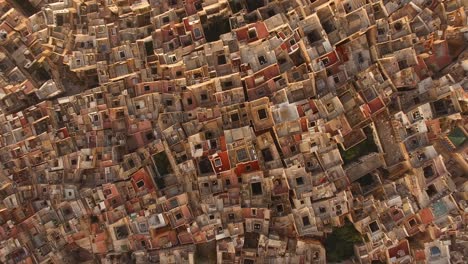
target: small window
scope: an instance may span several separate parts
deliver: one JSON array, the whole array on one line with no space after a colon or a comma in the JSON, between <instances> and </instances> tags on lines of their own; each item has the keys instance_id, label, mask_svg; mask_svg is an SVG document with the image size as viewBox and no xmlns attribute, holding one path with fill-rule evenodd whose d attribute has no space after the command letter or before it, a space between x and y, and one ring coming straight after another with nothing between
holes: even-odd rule
<instances>
[{"instance_id":1,"label":"small window","mask_svg":"<svg viewBox=\"0 0 468 264\"><path fill-rule=\"evenodd\" d=\"M257 111L258 115L258 117L261 119L259 120L267 119L268 116L267 113L266 109L261 109Z\"/></svg>"},{"instance_id":2,"label":"small window","mask_svg":"<svg viewBox=\"0 0 468 264\"><path fill-rule=\"evenodd\" d=\"M327 66L329 63L329 59L327 58L325 58L321 60L324 66Z\"/></svg>"},{"instance_id":3,"label":"small window","mask_svg":"<svg viewBox=\"0 0 468 264\"><path fill-rule=\"evenodd\" d=\"M226 62L226 57L223 53L222 55L218 55L218 65L222 65L226 64L227 60Z\"/></svg>"},{"instance_id":4,"label":"small window","mask_svg":"<svg viewBox=\"0 0 468 264\"><path fill-rule=\"evenodd\" d=\"M135 161L134 163L133 159L129 159L128 162L128 164L130 168L134 168L135 166Z\"/></svg>"},{"instance_id":5,"label":"small window","mask_svg":"<svg viewBox=\"0 0 468 264\"><path fill-rule=\"evenodd\" d=\"M434 246L430 248L430 253L432 257L437 257L441 255L441 251L439 247L435 246Z\"/></svg>"},{"instance_id":6,"label":"small window","mask_svg":"<svg viewBox=\"0 0 468 264\"><path fill-rule=\"evenodd\" d=\"M177 220L183 219L182 218L182 214L180 213L179 213L175 214L176 221Z\"/></svg>"},{"instance_id":7,"label":"small window","mask_svg":"<svg viewBox=\"0 0 468 264\"><path fill-rule=\"evenodd\" d=\"M378 4L377 4L373 6L373 9L374 15L380 12L380 8ZM430 1L425 2L430 4L432 2Z\"/></svg>"},{"instance_id":8,"label":"small window","mask_svg":"<svg viewBox=\"0 0 468 264\"><path fill-rule=\"evenodd\" d=\"M298 150L297 149L295 145L292 145L289 147L291 152L294 153Z\"/></svg>"},{"instance_id":9,"label":"small window","mask_svg":"<svg viewBox=\"0 0 468 264\"><path fill-rule=\"evenodd\" d=\"M252 39L257 37L257 33L256 28L252 28L248 29L248 35L249 39Z\"/></svg>"},{"instance_id":10,"label":"small window","mask_svg":"<svg viewBox=\"0 0 468 264\"><path fill-rule=\"evenodd\" d=\"M279 58L277 59L279 64L282 65L288 61L284 58Z\"/></svg>"},{"instance_id":11,"label":"small window","mask_svg":"<svg viewBox=\"0 0 468 264\"><path fill-rule=\"evenodd\" d=\"M138 188L142 188L145 184L143 180L140 180L136 182L136 184Z\"/></svg>"},{"instance_id":12,"label":"small window","mask_svg":"<svg viewBox=\"0 0 468 264\"><path fill-rule=\"evenodd\" d=\"M210 140L210 148L214 150L216 150L218 146L217 141L215 140Z\"/></svg>"},{"instance_id":13,"label":"small window","mask_svg":"<svg viewBox=\"0 0 468 264\"><path fill-rule=\"evenodd\" d=\"M225 182L226 187L227 186L231 185L231 183L230 179L226 179Z\"/></svg>"},{"instance_id":14,"label":"small window","mask_svg":"<svg viewBox=\"0 0 468 264\"><path fill-rule=\"evenodd\" d=\"M144 91L150 91L150 86L148 85L144 85Z\"/></svg>"},{"instance_id":15,"label":"small window","mask_svg":"<svg viewBox=\"0 0 468 264\"><path fill-rule=\"evenodd\" d=\"M365 61L363 56L361 52L359 52L358 55L358 62L361 64L363 64Z\"/></svg>"},{"instance_id":16,"label":"small window","mask_svg":"<svg viewBox=\"0 0 468 264\"><path fill-rule=\"evenodd\" d=\"M192 105L193 103L193 102L192 98L187 98L187 103L188 105Z\"/></svg>"},{"instance_id":17,"label":"small window","mask_svg":"<svg viewBox=\"0 0 468 264\"><path fill-rule=\"evenodd\" d=\"M296 71L292 73L293 79L296 80L300 80L301 76L299 72Z\"/></svg>"},{"instance_id":18,"label":"small window","mask_svg":"<svg viewBox=\"0 0 468 264\"><path fill-rule=\"evenodd\" d=\"M303 177L297 177L296 180L296 184L299 185L303 185L304 184L304 180Z\"/></svg>"},{"instance_id":19,"label":"small window","mask_svg":"<svg viewBox=\"0 0 468 264\"><path fill-rule=\"evenodd\" d=\"M428 179L434 176L435 175L433 167L430 165L428 166L427 166L423 168L424 176L427 180Z\"/></svg>"},{"instance_id":20,"label":"small window","mask_svg":"<svg viewBox=\"0 0 468 264\"><path fill-rule=\"evenodd\" d=\"M234 220L235 219L235 215L233 213L229 213L228 215L228 219L230 220Z\"/></svg>"},{"instance_id":21,"label":"small window","mask_svg":"<svg viewBox=\"0 0 468 264\"><path fill-rule=\"evenodd\" d=\"M207 94L201 94L201 100L204 101L208 99L208 98Z\"/></svg>"},{"instance_id":22,"label":"small window","mask_svg":"<svg viewBox=\"0 0 468 264\"><path fill-rule=\"evenodd\" d=\"M280 213L284 211L284 208L282 204L280 204L276 206L276 208L277 212L281 212Z\"/></svg>"},{"instance_id":23,"label":"small window","mask_svg":"<svg viewBox=\"0 0 468 264\"><path fill-rule=\"evenodd\" d=\"M241 162L244 161L245 161L249 159L246 149L242 148L244 149L240 149L236 151L237 160Z\"/></svg>"},{"instance_id":24,"label":"small window","mask_svg":"<svg viewBox=\"0 0 468 264\"><path fill-rule=\"evenodd\" d=\"M329 20L322 22L323 29L324 29L327 34L328 34L334 31L335 29L336 31L336 27L331 18L330 20Z\"/></svg>"},{"instance_id":25,"label":"small window","mask_svg":"<svg viewBox=\"0 0 468 264\"><path fill-rule=\"evenodd\" d=\"M398 21L398 23L397 21L394 25L394 29L398 31L401 31L399 30L403 29L403 27L402 23Z\"/></svg>"},{"instance_id":26,"label":"small window","mask_svg":"<svg viewBox=\"0 0 468 264\"><path fill-rule=\"evenodd\" d=\"M307 38L310 44L312 44L322 39L320 32L318 30L314 30L308 33L307 34Z\"/></svg>"},{"instance_id":27,"label":"small window","mask_svg":"<svg viewBox=\"0 0 468 264\"><path fill-rule=\"evenodd\" d=\"M254 230L260 230L261 229L261 225L256 223L255 225L254 223Z\"/></svg>"},{"instance_id":28,"label":"small window","mask_svg":"<svg viewBox=\"0 0 468 264\"><path fill-rule=\"evenodd\" d=\"M369 229L370 227L371 232L375 232L379 230L380 230L379 226L376 221L371 222L369 225Z\"/></svg>"},{"instance_id":29,"label":"small window","mask_svg":"<svg viewBox=\"0 0 468 264\"><path fill-rule=\"evenodd\" d=\"M333 78L334 81L337 85L340 81L339 77L335 75Z\"/></svg>"},{"instance_id":30,"label":"small window","mask_svg":"<svg viewBox=\"0 0 468 264\"><path fill-rule=\"evenodd\" d=\"M434 184L430 184L432 185L429 185L427 190L426 191L429 197L431 197L435 196L438 192Z\"/></svg>"},{"instance_id":31,"label":"small window","mask_svg":"<svg viewBox=\"0 0 468 264\"><path fill-rule=\"evenodd\" d=\"M199 28L195 28L193 31L195 39L196 38L197 39L201 37L201 35L202 37L201 32Z\"/></svg>"},{"instance_id":32,"label":"small window","mask_svg":"<svg viewBox=\"0 0 468 264\"><path fill-rule=\"evenodd\" d=\"M310 225L310 221L308 216L304 216L303 218L302 216L303 225L305 226L309 226Z\"/></svg>"},{"instance_id":33,"label":"small window","mask_svg":"<svg viewBox=\"0 0 468 264\"><path fill-rule=\"evenodd\" d=\"M119 54L121 59L124 59L125 57L125 52L124 51L120 51Z\"/></svg>"},{"instance_id":34,"label":"small window","mask_svg":"<svg viewBox=\"0 0 468 264\"><path fill-rule=\"evenodd\" d=\"M266 149L262 149L261 152L265 162L273 161L274 159L271 151L270 148L264 148Z\"/></svg>"},{"instance_id":35,"label":"small window","mask_svg":"<svg viewBox=\"0 0 468 264\"><path fill-rule=\"evenodd\" d=\"M231 116L231 121L234 122L235 122L239 121L239 117L238 113L233 113L235 114L231 114L230 118Z\"/></svg>"},{"instance_id":36,"label":"small window","mask_svg":"<svg viewBox=\"0 0 468 264\"><path fill-rule=\"evenodd\" d=\"M352 11L352 7L350 3L346 3L345 2L344 7L346 11L346 13L348 13Z\"/></svg>"},{"instance_id":37,"label":"small window","mask_svg":"<svg viewBox=\"0 0 468 264\"><path fill-rule=\"evenodd\" d=\"M62 26L64 23L64 17L61 15L56 15L56 25L58 26Z\"/></svg>"},{"instance_id":38,"label":"small window","mask_svg":"<svg viewBox=\"0 0 468 264\"><path fill-rule=\"evenodd\" d=\"M162 18L162 21L164 24L169 23L170 19L169 20L169 16L166 16Z\"/></svg>"},{"instance_id":39,"label":"small window","mask_svg":"<svg viewBox=\"0 0 468 264\"><path fill-rule=\"evenodd\" d=\"M266 56L261 55L263 56L258 56L258 58L260 65L263 65L267 63L267 61L265 57Z\"/></svg>"},{"instance_id":40,"label":"small window","mask_svg":"<svg viewBox=\"0 0 468 264\"><path fill-rule=\"evenodd\" d=\"M256 183L252 183L251 186L252 194L255 195L262 195L263 193L262 186L261 182L254 182Z\"/></svg>"},{"instance_id":41,"label":"small window","mask_svg":"<svg viewBox=\"0 0 468 264\"><path fill-rule=\"evenodd\" d=\"M155 138L153 133L152 132L148 132L146 135L146 139L150 141L154 140Z\"/></svg>"},{"instance_id":42,"label":"small window","mask_svg":"<svg viewBox=\"0 0 468 264\"><path fill-rule=\"evenodd\" d=\"M233 86L233 82L231 81L227 81L223 83L223 85L225 88L229 88Z\"/></svg>"},{"instance_id":43,"label":"small window","mask_svg":"<svg viewBox=\"0 0 468 264\"><path fill-rule=\"evenodd\" d=\"M398 62L399 69L402 70L409 67L408 66L408 65L406 60L402 60Z\"/></svg>"},{"instance_id":44,"label":"small window","mask_svg":"<svg viewBox=\"0 0 468 264\"><path fill-rule=\"evenodd\" d=\"M216 158L214 161L215 167L219 167L223 164L222 163L220 158Z\"/></svg>"}]
</instances>

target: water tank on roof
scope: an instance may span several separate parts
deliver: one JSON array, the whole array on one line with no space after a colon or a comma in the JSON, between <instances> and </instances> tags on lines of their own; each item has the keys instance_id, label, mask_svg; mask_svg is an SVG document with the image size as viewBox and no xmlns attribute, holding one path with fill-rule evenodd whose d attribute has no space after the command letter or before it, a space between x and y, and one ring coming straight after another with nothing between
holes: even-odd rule
<instances>
[{"instance_id":1,"label":"water tank on roof","mask_svg":"<svg viewBox=\"0 0 468 264\"><path fill-rule=\"evenodd\" d=\"M3 30L0 30L0 40L3 41L7 39L8 34L5 30L1 29Z\"/></svg>"},{"instance_id":2,"label":"water tank on roof","mask_svg":"<svg viewBox=\"0 0 468 264\"><path fill-rule=\"evenodd\" d=\"M31 67L32 63L28 58L25 62L24 67L25 68L27 69Z\"/></svg>"}]
</instances>

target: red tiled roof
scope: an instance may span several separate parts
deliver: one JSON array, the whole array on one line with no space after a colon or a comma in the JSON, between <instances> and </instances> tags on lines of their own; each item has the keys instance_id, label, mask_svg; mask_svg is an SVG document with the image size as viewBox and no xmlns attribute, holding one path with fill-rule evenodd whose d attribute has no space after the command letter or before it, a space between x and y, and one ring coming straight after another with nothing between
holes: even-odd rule
<instances>
[{"instance_id":1,"label":"red tiled roof","mask_svg":"<svg viewBox=\"0 0 468 264\"><path fill-rule=\"evenodd\" d=\"M423 224L427 224L431 223L434 219L434 217L430 209L428 208L423 208L419 213L419 215Z\"/></svg>"},{"instance_id":2,"label":"red tiled roof","mask_svg":"<svg viewBox=\"0 0 468 264\"><path fill-rule=\"evenodd\" d=\"M210 158L212 164L214 169L216 170L216 174L217 173L224 171L230 170L231 168L228 152L229 151L225 151L218 153L218 154L216 158ZM221 161L221 166L217 167L216 168L215 161L218 157Z\"/></svg>"},{"instance_id":3,"label":"red tiled roof","mask_svg":"<svg viewBox=\"0 0 468 264\"><path fill-rule=\"evenodd\" d=\"M327 67L331 66L339 61L339 59L335 51L333 51L323 56L316 60L320 61L324 59L324 58L328 58L328 63L324 66Z\"/></svg>"},{"instance_id":4,"label":"red tiled roof","mask_svg":"<svg viewBox=\"0 0 468 264\"><path fill-rule=\"evenodd\" d=\"M372 114L373 113L374 113L381 109L385 106L381 99L378 97L372 100L372 101L368 103L369 108Z\"/></svg>"},{"instance_id":5,"label":"red tiled roof","mask_svg":"<svg viewBox=\"0 0 468 264\"><path fill-rule=\"evenodd\" d=\"M415 250L414 255L416 261L423 261L427 258L426 257L424 250Z\"/></svg>"},{"instance_id":6,"label":"red tiled roof","mask_svg":"<svg viewBox=\"0 0 468 264\"><path fill-rule=\"evenodd\" d=\"M240 41L248 40L249 42L252 41L265 38L269 35L268 31L264 22L259 21L254 24L251 24L236 30L235 31L237 38ZM249 40L248 37L248 30L251 28L255 28L257 32L257 37L253 38Z\"/></svg>"},{"instance_id":7,"label":"red tiled roof","mask_svg":"<svg viewBox=\"0 0 468 264\"><path fill-rule=\"evenodd\" d=\"M308 130L308 122L307 118L301 118L300 120L302 132L307 132Z\"/></svg>"},{"instance_id":8,"label":"red tiled roof","mask_svg":"<svg viewBox=\"0 0 468 264\"><path fill-rule=\"evenodd\" d=\"M152 180L150 176L146 171L146 170L142 168L136 172L131 176L132 178L132 180L131 180L133 188L138 192L141 188L143 188L149 191L153 191L155 187ZM141 179L144 183L143 187L139 188L136 183L140 181Z\"/></svg>"},{"instance_id":9,"label":"red tiled roof","mask_svg":"<svg viewBox=\"0 0 468 264\"><path fill-rule=\"evenodd\" d=\"M181 232L179 232L178 237L179 240L182 245L187 244L193 243L193 238L191 234L185 231Z\"/></svg>"},{"instance_id":10,"label":"red tiled roof","mask_svg":"<svg viewBox=\"0 0 468 264\"><path fill-rule=\"evenodd\" d=\"M251 167L252 168L248 171L255 171L260 169L259 163L258 160L254 160L256 161L252 161L244 163L237 164L235 171L236 175L240 176L242 174L248 172L246 169L246 168L249 164Z\"/></svg>"},{"instance_id":11,"label":"red tiled roof","mask_svg":"<svg viewBox=\"0 0 468 264\"><path fill-rule=\"evenodd\" d=\"M245 83L248 89L254 88L266 82L272 78L277 76L281 73L277 64L273 64L257 72L253 75L245 78ZM255 84L255 79L260 77L262 76L264 77L264 81L260 83Z\"/></svg>"},{"instance_id":12,"label":"red tiled roof","mask_svg":"<svg viewBox=\"0 0 468 264\"><path fill-rule=\"evenodd\" d=\"M408 241L407 240L403 240L399 242L399 244L393 247L388 249L388 253L390 258L394 258L392 257L398 258L406 256L410 254L410 250Z\"/></svg>"}]
</instances>

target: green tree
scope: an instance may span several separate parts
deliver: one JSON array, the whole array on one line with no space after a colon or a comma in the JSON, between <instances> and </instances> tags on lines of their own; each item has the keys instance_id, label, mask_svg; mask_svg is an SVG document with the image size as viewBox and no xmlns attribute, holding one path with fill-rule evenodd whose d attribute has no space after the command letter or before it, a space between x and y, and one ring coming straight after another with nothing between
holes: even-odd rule
<instances>
[{"instance_id":1,"label":"green tree","mask_svg":"<svg viewBox=\"0 0 468 264\"><path fill-rule=\"evenodd\" d=\"M351 258L354 254L354 244L362 242L362 238L359 232L355 229L353 224L351 222L347 221L344 226L334 229L332 233L326 238L325 245L327 254L327 258L328 262L338 262L346 260Z\"/></svg>"}]
</instances>

